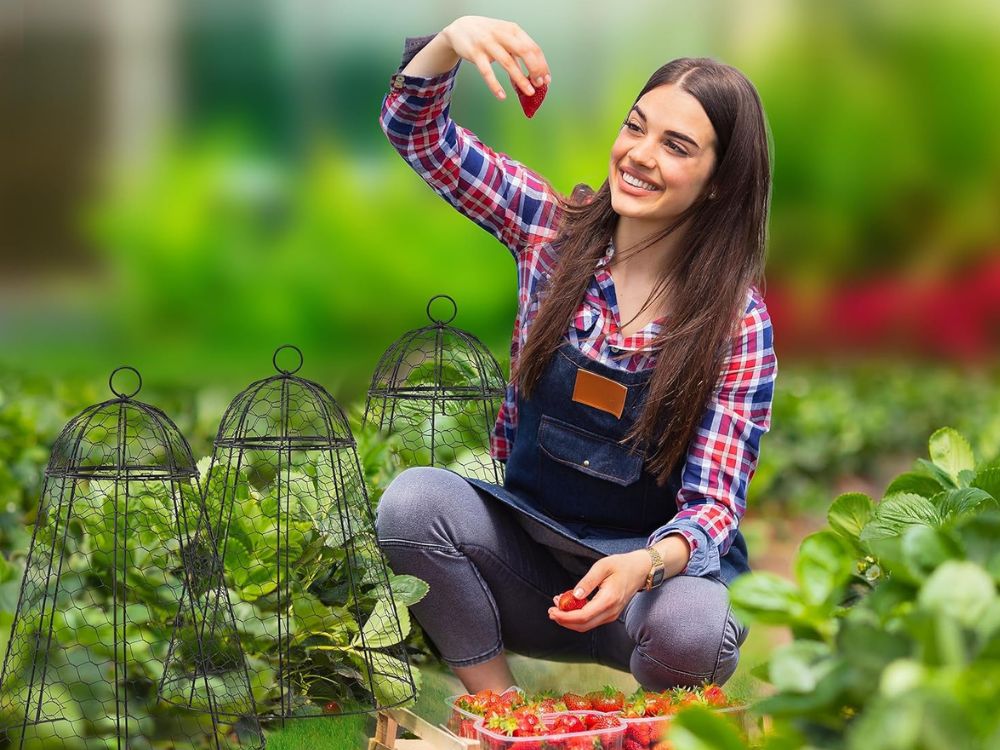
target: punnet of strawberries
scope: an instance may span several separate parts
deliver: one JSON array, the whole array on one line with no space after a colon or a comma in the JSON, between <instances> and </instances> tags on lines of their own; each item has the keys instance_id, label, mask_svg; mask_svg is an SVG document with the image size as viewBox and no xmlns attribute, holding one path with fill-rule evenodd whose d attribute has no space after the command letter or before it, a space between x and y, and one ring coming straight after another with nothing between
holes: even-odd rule
<instances>
[{"instance_id":1,"label":"punnet of strawberries","mask_svg":"<svg viewBox=\"0 0 1000 750\"><path fill-rule=\"evenodd\" d=\"M472 695L453 696L449 701L453 710L447 726L458 736L474 739L478 737L474 722L479 716L484 718L483 727L493 735L492 740L507 743L491 747L515 750L535 750L536 746L519 740L515 743L498 738L533 737L537 735L512 733L518 731L524 732L529 725L537 725L542 716L579 712L617 715L626 723L620 746L610 737L608 748L627 750L669 750L669 743L662 739L669 726L671 716L686 705L696 704L712 708L726 708L732 705L719 685L707 684L696 688L676 688L656 693L639 689L627 696L621 691L611 686L588 692L565 692L547 691L528 696L515 687L501 694L486 690ZM586 750L601 750L600 737L598 745L587 745ZM538 749L557 746L541 744ZM543 737L542 743L550 741Z\"/></svg>"},{"instance_id":2,"label":"punnet of strawberries","mask_svg":"<svg viewBox=\"0 0 1000 750\"><path fill-rule=\"evenodd\" d=\"M473 739L477 737L474 725L475 720L480 717L491 718L495 716L506 716L527 703L524 692L515 687L499 693L491 690L485 690L472 694L465 694L451 697L447 700L452 709L448 719L447 726L450 731L460 737Z\"/></svg>"},{"instance_id":3,"label":"punnet of strawberries","mask_svg":"<svg viewBox=\"0 0 1000 750\"><path fill-rule=\"evenodd\" d=\"M489 719L482 718L475 722L482 750L623 750L623 740L626 727L623 719L616 715L593 711L541 713L531 706L524 706L505 716L495 716Z\"/></svg>"}]
</instances>

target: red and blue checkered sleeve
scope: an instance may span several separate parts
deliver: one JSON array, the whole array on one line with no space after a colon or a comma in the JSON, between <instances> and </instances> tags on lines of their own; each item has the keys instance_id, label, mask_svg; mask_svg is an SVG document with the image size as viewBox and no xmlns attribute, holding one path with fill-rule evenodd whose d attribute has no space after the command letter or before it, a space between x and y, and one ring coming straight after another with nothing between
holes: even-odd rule
<instances>
[{"instance_id":1,"label":"red and blue checkered sleeve","mask_svg":"<svg viewBox=\"0 0 1000 750\"><path fill-rule=\"evenodd\" d=\"M673 533L681 534L691 546L691 557L683 573L698 576L720 576L720 560L729 550L745 511L748 486L757 466L761 438L770 428L771 408L777 369L771 322L763 299L754 294L723 370L719 385L689 447L682 475L682 485L677 497L678 511L674 518L650 536L650 545Z\"/></svg>"},{"instance_id":2,"label":"red and blue checkered sleeve","mask_svg":"<svg viewBox=\"0 0 1000 750\"><path fill-rule=\"evenodd\" d=\"M450 103L459 64L451 70L433 77L424 77L394 74L390 91L383 99L380 117L381 126L391 144L436 193L507 246L516 258L524 247L555 237L559 207L557 195L543 178L517 161L485 145L470 131L456 124L450 117ZM405 60L420 49L408 39Z\"/></svg>"}]
</instances>

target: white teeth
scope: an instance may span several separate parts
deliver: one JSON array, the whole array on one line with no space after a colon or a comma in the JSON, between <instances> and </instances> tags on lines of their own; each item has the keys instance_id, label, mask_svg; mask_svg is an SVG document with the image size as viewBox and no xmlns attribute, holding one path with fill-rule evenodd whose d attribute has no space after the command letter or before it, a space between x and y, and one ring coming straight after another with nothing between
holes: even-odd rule
<instances>
[{"instance_id":1,"label":"white teeth","mask_svg":"<svg viewBox=\"0 0 1000 750\"><path fill-rule=\"evenodd\" d=\"M631 175L622 171L621 173L623 181L633 186L652 191L658 190L657 186L639 180Z\"/></svg>"}]
</instances>

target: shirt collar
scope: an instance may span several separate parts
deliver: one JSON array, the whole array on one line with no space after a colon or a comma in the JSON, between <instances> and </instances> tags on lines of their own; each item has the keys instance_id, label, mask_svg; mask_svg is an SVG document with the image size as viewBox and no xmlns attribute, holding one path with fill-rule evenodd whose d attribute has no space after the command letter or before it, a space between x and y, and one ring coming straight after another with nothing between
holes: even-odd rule
<instances>
[{"instance_id":1,"label":"shirt collar","mask_svg":"<svg viewBox=\"0 0 1000 750\"><path fill-rule=\"evenodd\" d=\"M611 238L603 255L596 261L596 268L601 268L605 267L609 264L615 253L615 250L613 238Z\"/></svg>"}]
</instances>

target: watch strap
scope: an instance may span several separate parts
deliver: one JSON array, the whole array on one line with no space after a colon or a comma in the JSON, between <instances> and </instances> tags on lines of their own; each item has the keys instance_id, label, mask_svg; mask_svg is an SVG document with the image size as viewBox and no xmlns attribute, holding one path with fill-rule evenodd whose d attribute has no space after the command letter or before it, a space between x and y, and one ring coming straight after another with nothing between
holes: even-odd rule
<instances>
[{"instance_id":1,"label":"watch strap","mask_svg":"<svg viewBox=\"0 0 1000 750\"><path fill-rule=\"evenodd\" d=\"M652 567L647 575L645 585L643 590L648 591L660 585L663 580L665 566L661 555L654 547L650 546L644 549L650 556L652 563Z\"/></svg>"}]
</instances>

